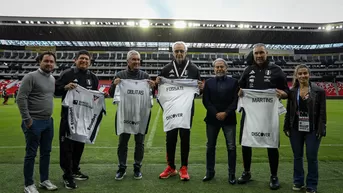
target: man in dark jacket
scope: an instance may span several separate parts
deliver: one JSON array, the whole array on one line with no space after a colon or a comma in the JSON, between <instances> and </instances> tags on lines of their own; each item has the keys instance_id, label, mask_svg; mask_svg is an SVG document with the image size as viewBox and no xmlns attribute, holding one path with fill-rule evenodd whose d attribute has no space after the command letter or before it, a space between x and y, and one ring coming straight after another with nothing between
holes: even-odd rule
<instances>
[{"instance_id":1,"label":"man in dark jacket","mask_svg":"<svg viewBox=\"0 0 343 193\"><path fill-rule=\"evenodd\" d=\"M60 127L60 131L59 135L60 139L60 165L64 173L63 177L65 186L68 189L74 189L78 186L75 183L74 179L79 180L87 180L88 176L80 172L79 165L84 148L84 143L79 142L71 140L65 137L65 136L69 134L68 113L68 108L63 106L62 106ZM62 101L63 101L68 91L77 87L77 84L87 89L93 90L97 90L99 82L97 76L88 69L90 62L91 57L89 52L85 50L82 50L77 53L75 61L76 68L71 68L63 71L59 78L56 82L55 87L55 96L62 96Z\"/></svg>"},{"instance_id":2,"label":"man in dark jacket","mask_svg":"<svg viewBox=\"0 0 343 193\"><path fill-rule=\"evenodd\" d=\"M268 52L264 44L256 44L253 49L253 53L254 59L253 64L247 67L244 71L239 81L240 90L239 92L239 96L243 96L243 93L241 89L255 89L259 90L270 89L276 89L276 94L278 98L282 99L286 99L288 95L289 90L285 73L284 73L280 67L274 64L270 63L267 59ZM277 148L268 148L268 155L271 173L270 182L270 188L274 190L279 189L280 185L278 180L277 173L279 161L279 153ZM247 183L251 178L250 168L251 164L252 151L252 147L242 146L242 148L244 171L242 175L238 180L238 183L241 184ZM241 122L241 138L243 132L245 116L245 111L243 110Z\"/></svg>"},{"instance_id":3,"label":"man in dark jacket","mask_svg":"<svg viewBox=\"0 0 343 193\"><path fill-rule=\"evenodd\" d=\"M166 133L166 139L167 159L168 165L164 171L160 174L159 178L162 179L169 178L170 176L174 176L178 173L176 169L175 162L175 155L178 133L180 133L181 147L181 167L179 173L181 181L188 181L190 178L188 172L188 159L190 147L190 129L176 128L167 132ZM174 43L172 47L173 53L175 59L167 65L163 67L162 72L158 75L169 79L198 79L198 85L201 93L203 85L200 79L200 72L196 65L193 64L190 60L186 59L187 51L187 47L185 43L180 41ZM194 113L194 101L193 106L191 114L191 124ZM156 83L159 84L160 82L160 77L156 77Z\"/></svg>"},{"instance_id":4,"label":"man in dark jacket","mask_svg":"<svg viewBox=\"0 0 343 193\"><path fill-rule=\"evenodd\" d=\"M216 77L208 79L205 83L203 94L203 103L207 111L205 120L206 124L207 145L206 162L206 175L203 179L203 181L211 181L215 174L214 165L215 167L215 155L217 138L221 127L225 137L228 155L228 164L229 184L236 184L235 176L236 160L236 115L235 111L237 107L239 86L237 80L226 76L227 64L224 59L218 58L213 63Z\"/></svg>"},{"instance_id":5,"label":"man in dark jacket","mask_svg":"<svg viewBox=\"0 0 343 193\"><path fill-rule=\"evenodd\" d=\"M142 80L147 79L152 89L155 85L154 81L151 81L149 76L146 72L139 70L140 64L140 54L134 50L130 50L127 55L127 61L128 65L126 69L119 72L115 75L114 79L109 91L109 94L113 99L114 95L116 86L120 83L121 79L125 79ZM126 170L127 166L126 163L127 159L128 143L131 135L130 133L124 132L119 135L119 142L117 151L118 161L119 161L118 168L115 179L118 180L122 180L126 174ZM135 160L134 167L134 179L141 179L142 177L141 168L144 155L144 141L145 135L140 133L136 133L138 134L134 134L135 141L135 145L134 160ZM125 130L125 128L121 128Z\"/></svg>"}]
</instances>

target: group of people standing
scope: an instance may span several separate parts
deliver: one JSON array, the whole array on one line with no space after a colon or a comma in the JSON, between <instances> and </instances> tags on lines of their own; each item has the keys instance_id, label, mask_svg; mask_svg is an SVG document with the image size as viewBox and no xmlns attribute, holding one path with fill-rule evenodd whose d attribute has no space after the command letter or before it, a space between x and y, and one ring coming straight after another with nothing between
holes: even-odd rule
<instances>
[{"instance_id":1,"label":"group of people standing","mask_svg":"<svg viewBox=\"0 0 343 193\"><path fill-rule=\"evenodd\" d=\"M301 190L305 188L307 193L313 193L317 192L318 176L318 151L321 137L326 135L326 104L325 91L309 81L310 69L305 65L298 65L294 71L292 88L289 89L286 76L280 67L267 61L268 52L264 44L256 44L253 49L253 57L252 64L247 67L239 80L227 76L228 65L224 59L218 58L213 63L214 77L202 82L199 70L196 65L186 58L188 48L184 42L174 42L172 48L174 59L162 69L155 81L146 73L140 70L140 54L136 51L132 50L127 53L127 69L118 72L115 76L109 92L110 97L115 97L119 87L123 87L123 80L133 80L146 81L145 87L152 93L146 94L145 90L128 90L123 94L149 96L157 89L158 93L157 100L163 111L164 130L166 134L166 155L167 167L158 177L164 179L177 175L184 181L191 180L188 171L188 162L192 122L195 110L194 101L196 94L202 95L202 102L207 111L205 116L207 142L206 159L206 174L202 181L211 181L215 176L215 157L217 138L221 128L226 140L228 163L228 183L233 184L246 184L251 178L252 147L243 145L242 150L244 170L241 176L236 180L236 127L237 123L236 112L239 100L246 95L246 90L265 90L272 89L278 99L287 99L287 104L284 125L284 133L289 137L294 156L293 183L293 190ZM98 78L88 68L90 64L91 57L88 51L79 51L76 57L75 63L76 67L64 71L56 82L52 74L56 61L55 53L47 52L40 55L37 60L40 65L39 69L26 75L23 79L17 97L17 102L22 118L22 127L26 140L26 152L24 164L25 192L30 193L38 192L33 180L33 168L38 146L40 146L40 181L39 186L53 191L58 187L49 181L49 161L54 130L52 117L54 96L62 96L62 101L68 91L74 89L79 85L87 89L98 90ZM117 112L116 119L123 122L122 126L126 124L130 131L120 128L118 148L118 170L114 179L121 180L126 176L128 143L131 134L134 134L135 146L133 172L135 179L141 179L143 175L141 169L144 153L144 139L148 128L150 117L148 112L148 121L142 126L140 121L133 120L126 116L122 121L117 118L123 116L126 112ZM79 166L85 144L67 138L69 129L68 122L68 108L62 107L59 132L60 152L60 165L64 173L63 178L64 184L67 189L73 189L77 187L75 180L87 180L88 176L82 173ZM278 176L279 156L278 147L267 148L270 168L270 189L277 190L280 186ZM180 136L181 150L181 166L178 172L175 162L175 154L178 135ZM240 128L240 143L242 144L242 134L245 128L246 117L252 113L243 107L241 111L242 117ZM306 154L308 162L308 173L305 184L303 165L303 147L306 143ZM129 109L143 107L131 105ZM276 132L280 130L278 126L272 129ZM131 128L140 128L139 133Z\"/></svg>"}]
</instances>

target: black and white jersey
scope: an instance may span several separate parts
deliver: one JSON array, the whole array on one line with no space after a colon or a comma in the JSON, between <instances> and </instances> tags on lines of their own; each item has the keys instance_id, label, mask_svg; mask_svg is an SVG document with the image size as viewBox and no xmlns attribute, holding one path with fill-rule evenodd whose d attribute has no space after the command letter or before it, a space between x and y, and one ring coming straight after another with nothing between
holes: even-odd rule
<instances>
[{"instance_id":1,"label":"black and white jersey","mask_svg":"<svg viewBox=\"0 0 343 193\"><path fill-rule=\"evenodd\" d=\"M276 89L260 90L247 89L243 89L244 96L239 99L238 106L238 111L244 107L245 115L242 138L241 143L242 146L254 147L277 148L279 147L279 115L285 113L286 110L276 95Z\"/></svg>"},{"instance_id":2,"label":"black and white jersey","mask_svg":"<svg viewBox=\"0 0 343 193\"><path fill-rule=\"evenodd\" d=\"M86 89L79 85L76 88L68 91L62 103L62 105L68 108L68 122L70 131L70 135L66 136L68 138L72 140L81 142L86 143L94 144L97 135L99 130L99 126L102 119L102 115L106 112L106 108L104 94L98 91L90 90Z\"/></svg>"},{"instance_id":3,"label":"black and white jersey","mask_svg":"<svg viewBox=\"0 0 343 193\"><path fill-rule=\"evenodd\" d=\"M192 112L192 108L195 94L199 94L198 84L198 80L188 79L167 79L162 77L159 85L157 98L163 110L163 114L164 130L166 132L178 128L190 129L191 125Z\"/></svg>"},{"instance_id":4,"label":"black and white jersey","mask_svg":"<svg viewBox=\"0 0 343 193\"><path fill-rule=\"evenodd\" d=\"M146 134L148 129L150 118L151 109L153 104L153 99L150 86L147 79L145 80L140 80L122 79L115 89L113 103L118 104L116 116L115 126L117 136L123 133L134 134Z\"/></svg>"}]
</instances>

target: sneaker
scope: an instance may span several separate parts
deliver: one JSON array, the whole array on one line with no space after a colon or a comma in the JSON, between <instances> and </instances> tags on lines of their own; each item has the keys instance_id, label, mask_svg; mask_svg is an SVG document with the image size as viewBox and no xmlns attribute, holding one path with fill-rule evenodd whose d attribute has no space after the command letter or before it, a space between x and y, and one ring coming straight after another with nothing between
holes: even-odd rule
<instances>
[{"instance_id":1,"label":"sneaker","mask_svg":"<svg viewBox=\"0 0 343 193\"><path fill-rule=\"evenodd\" d=\"M236 179L235 174L229 174L229 183L232 185L236 184Z\"/></svg>"},{"instance_id":2,"label":"sneaker","mask_svg":"<svg viewBox=\"0 0 343 193\"><path fill-rule=\"evenodd\" d=\"M89 179L89 177L87 175L83 174L79 171L76 173L75 173L72 175L75 180L84 181Z\"/></svg>"},{"instance_id":3,"label":"sneaker","mask_svg":"<svg viewBox=\"0 0 343 193\"><path fill-rule=\"evenodd\" d=\"M56 190L58 189L56 185L52 184L50 180L46 180L43 182L39 183L39 187L42 188L46 189L50 191Z\"/></svg>"},{"instance_id":4,"label":"sneaker","mask_svg":"<svg viewBox=\"0 0 343 193\"><path fill-rule=\"evenodd\" d=\"M142 172L141 174L140 169L136 169L135 171L134 169L134 179L138 180L141 179L142 179Z\"/></svg>"},{"instance_id":5,"label":"sneaker","mask_svg":"<svg viewBox=\"0 0 343 193\"><path fill-rule=\"evenodd\" d=\"M238 181L238 184L244 184L250 181L251 177L251 173L249 172L244 171L242 174L242 176L238 179L237 183Z\"/></svg>"},{"instance_id":6,"label":"sneaker","mask_svg":"<svg viewBox=\"0 0 343 193\"><path fill-rule=\"evenodd\" d=\"M160 179L165 179L170 177L173 176L177 175L177 173L178 173L176 169L174 169L170 166L167 166L167 167L159 176Z\"/></svg>"},{"instance_id":7,"label":"sneaker","mask_svg":"<svg viewBox=\"0 0 343 193\"><path fill-rule=\"evenodd\" d=\"M118 180L122 180L126 174L126 171L123 169L119 169L116 174L115 179Z\"/></svg>"},{"instance_id":8,"label":"sneaker","mask_svg":"<svg viewBox=\"0 0 343 193\"><path fill-rule=\"evenodd\" d=\"M74 179L64 179L64 184L65 188L71 190L72 189L76 189L77 187L76 183L75 183Z\"/></svg>"},{"instance_id":9,"label":"sneaker","mask_svg":"<svg viewBox=\"0 0 343 193\"><path fill-rule=\"evenodd\" d=\"M294 184L292 188L292 190L296 191L300 191L306 187L302 186L304 185Z\"/></svg>"},{"instance_id":10,"label":"sneaker","mask_svg":"<svg viewBox=\"0 0 343 193\"><path fill-rule=\"evenodd\" d=\"M182 166L179 171L179 175L181 180L183 181L187 181L190 180L190 177L187 170L187 166Z\"/></svg>"},{"instance_id":11,"label":"sneaker","mask_svg":"<svg viewBox=\"0 0 343 193\"><path fill-rule=\"evenodd\" d=\"M306 193L317 193L317 191L311 188L306 188Z\"/></svg>"},{"instance_id":12,"label":"sneaker","mask_svg":"<svg viewBox=\"0 0 343 193\"><path fill-rule=\"evenodd\" d=\"M277 176L271 176L270 179L270 189L272 190L276 190L280 188L280 186L279 181Z\"/></svg>"},{"instance_id":13,"label":"sneaker","mask_svg":"<svg viewBox=\"0 0 343 193\"><path fill-rule=\"evenodd\" d=\"M32 185L24 187L24 193L39 193L35 185L36 184L32 184Z\"/></svg>"}]
</instances>

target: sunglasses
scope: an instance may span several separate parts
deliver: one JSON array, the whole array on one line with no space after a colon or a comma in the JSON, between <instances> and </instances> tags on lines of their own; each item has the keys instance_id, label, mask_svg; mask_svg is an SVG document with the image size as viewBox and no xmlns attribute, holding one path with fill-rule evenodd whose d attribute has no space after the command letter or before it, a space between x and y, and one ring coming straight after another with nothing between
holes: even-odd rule
<instances>
[{"instance_id":1,"label":"sunglasses","mask_svg":"<svg viewBox=\"0 0 343 193\"><path fill-rule=\"evenodd\" d=\"M174 53L184 53L186 51L182 50L174 50Z\"/></svg>"}]
</instances>

